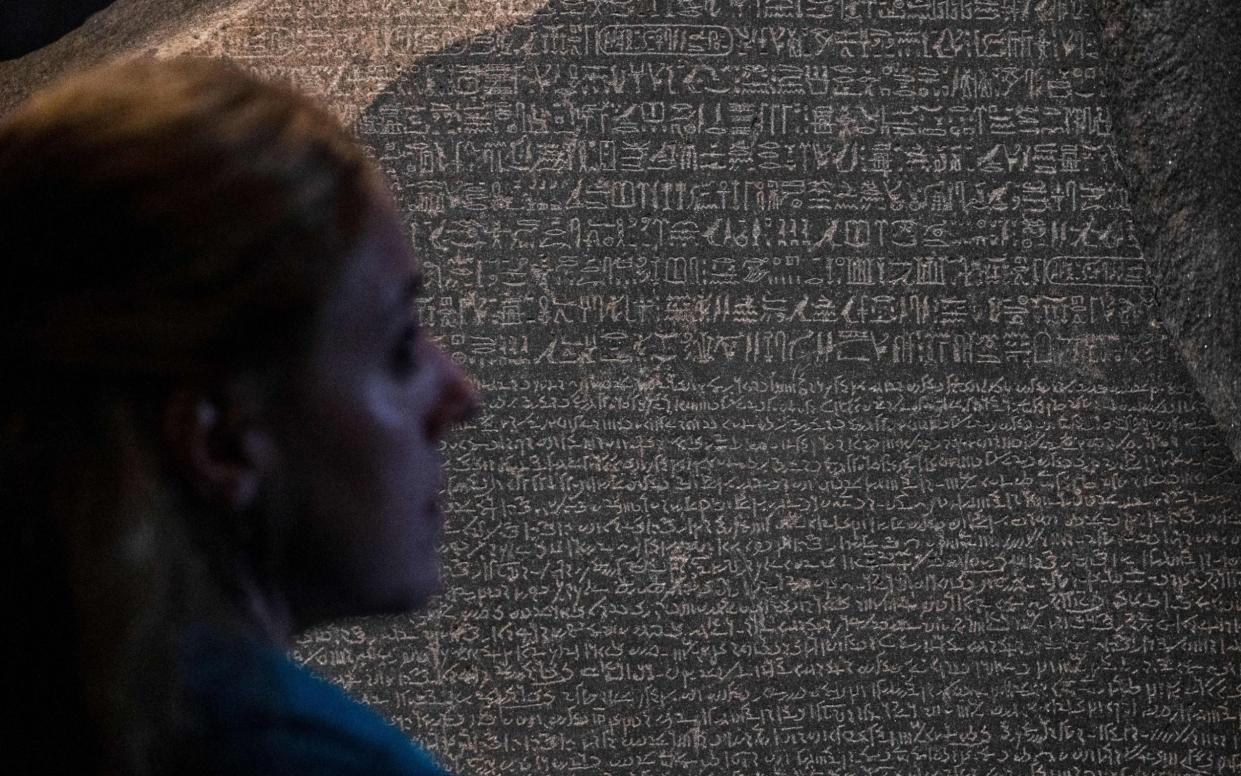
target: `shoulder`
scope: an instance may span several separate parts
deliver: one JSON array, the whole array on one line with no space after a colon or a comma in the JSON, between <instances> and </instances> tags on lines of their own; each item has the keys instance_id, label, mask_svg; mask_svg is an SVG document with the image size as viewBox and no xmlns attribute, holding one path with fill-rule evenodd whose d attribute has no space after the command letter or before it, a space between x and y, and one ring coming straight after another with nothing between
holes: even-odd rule
<instances>
[{"instance_id":1,"label":"shoulder","mask_svg":"<svg viewBox=\"0 0 1241 776\"><path fill-rule=\"evenodd\" d=\"M198 627L188 630L182 643L184 689L203 742L200 756L212 761L208 771L302 776L367 774L377 776L448 776L431 756L393 725L337 687L321 679L271 645Z\"/></svg>"}]
</instances>

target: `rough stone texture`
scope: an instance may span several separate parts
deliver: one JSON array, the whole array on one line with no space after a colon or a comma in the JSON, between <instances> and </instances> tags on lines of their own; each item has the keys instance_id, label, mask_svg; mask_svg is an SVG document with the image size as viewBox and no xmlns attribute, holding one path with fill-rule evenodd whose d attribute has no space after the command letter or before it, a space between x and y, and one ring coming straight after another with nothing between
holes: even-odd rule
<instances>
[{"instance_id":1,"label":"rough stone texture","mask_svg":"<svg viewBox=\"0 0 1241 776\"><path fill-rule=\"evenodd\" d=\"M264 76L286 80L330 105L346 124L351 124L379 93L407 72L418 59L501 25L510 24L535 12L545 0L422 0L418 2L386 0L279 0L239 15L185 50L187 54L231 58Z\"/></svg>"},{"instance_id":2,"label":"rough stone texture","mask_svg":"<svg viewBox=\"0 0 1241 776\"><path fill-rule=\"evenodd\" d=\"M1104 52L1109 67L1118 151L1126 163L1135 221L1154 277L1161 321L1174 338L1193 378L1225 432L1234 455L1241 457L1241 271L1236 245L1241 244L1238 181L1241 153L1235 145L1241 113L1241 5L1225 0L1206 0L1190 4L1165 0L1101 0Z\"/></svg>"},{"instance_id":3,"label":"rough stone texture","mask_svg":"<svg viewBox=\"0 0 1241 776\"><path fill-rule=\"evenodd\" d=\"M249 13L258 5L257 0L118 0L109 7L91 16L80 26L53 43L17 59L0 63L0 113L5 112L35 90L65 72L90 66L112 58L145 54L164 56L175 55L196 44L226 22Z\"/></svg>"},{"instance_id":4,"label":"rough stone texture","mask_svg":"<svg viewBox=\"0 0 1241 776\"><path fill-rule=\"evenodd\" d=\"M406 72L415 60L460 40L529 15L542 6L542 0L433 0L417 2L394 0L284 0L262 3L250 0L118 0L57 42L11 62L0 63L0 114L61 73L98 63L110 58L143 55L165 57L181 55L221 57L236 60L262 76L286 80L321 99L348 125L387 86Z\"/></svg>"}]
</instances>

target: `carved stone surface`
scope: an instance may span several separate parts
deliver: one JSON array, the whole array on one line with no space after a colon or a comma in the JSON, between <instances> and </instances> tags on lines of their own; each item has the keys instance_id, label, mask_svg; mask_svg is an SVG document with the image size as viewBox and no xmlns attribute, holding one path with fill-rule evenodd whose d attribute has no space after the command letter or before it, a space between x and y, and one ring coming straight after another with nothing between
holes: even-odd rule
<instances>
[{"instance_id":1,"label":"carved stone surface","mask_svg":"<svg viewBox=\"0 0 1241 776\"><path fill-rule=\"evenodd\" d=\"M1138 246L1112 137L1095 16L1079 3L555 3L525 22L456 44L392 83L356 124L395 183L431 280L425 318L481 377L491 408L452 449L456 526L446 555L453 583L430 633L394 624L428 663L396 672L393 655L372 654L332 671L417 731L432 731L447 708L457 721L435 743L465 770L490 774L580 768L596 772L951 773L1236 769L1236 620L1238 471L1166 332L1157 324L1155 287ZM405 681L431 695L414 705L390 700Z\"/></svg>"},{"instance_id":2,"label":"carved stone surface","mask_svg":"<svg viewBox=\"0 0 1241 776\"><path fill-rule=\"evenodd\" d=\"M464 0L448 2L402 2L398 0L202 0L119 0L55 43L12 62L0 62L0 114L56 75L113 57L178 55L224 57L241 62L260 75L289 81L323 101L348 124L385 86L405 72L417 58L435 52L462 38L529 15L539 7L539 0Z\"/></svg>"},{"instance_id":3,"label":"carved stone surface","mask_svg":"<svg viewBox=\"0 0 1241 776\"><path fill-rule=\"evenodd\" d=\"M447 594L426 616L355 622L306 635L297 655L389 714L462 773L1024 774L1234 772L1241 769L1241 617L1241 474L1193 379L1224 361L1177 345L1207 330L1182 294L1219 294L1157 258L1152 275L1140 249L1117 154L1097 16L1088 4L1069 0L560 0L548 7L487 13L472 4L270 3L237 16L184 50L232 58L315 91L349 119L391 179L428 276L423 322L476 373L486 412L448 443ZM1166 212L1203 213L1226 196L1180 194ZM1195 166L1220 191L1226 173Z\"/></svg>"}]
</instances>

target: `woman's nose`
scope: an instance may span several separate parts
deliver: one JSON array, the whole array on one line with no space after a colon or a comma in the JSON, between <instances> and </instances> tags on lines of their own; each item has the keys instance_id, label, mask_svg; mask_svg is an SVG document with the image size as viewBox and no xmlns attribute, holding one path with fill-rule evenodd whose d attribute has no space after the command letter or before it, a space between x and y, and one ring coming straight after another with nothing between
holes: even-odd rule
<instances>
[{"instance_id":1,"label":"woman's nose","mask_svg":"<svg viewBox=\"0 0 1241 776\"><path fill-rule=\"evenodd\" d=\"M437 442L451 426L470 420L481 411L481 400L479 391L467 371L437 344L433 348L436 357L441 364L443 373L440 384L440 393L436 404L428 418L427 426L427 435Z\"/></svg>"}]
</instances>

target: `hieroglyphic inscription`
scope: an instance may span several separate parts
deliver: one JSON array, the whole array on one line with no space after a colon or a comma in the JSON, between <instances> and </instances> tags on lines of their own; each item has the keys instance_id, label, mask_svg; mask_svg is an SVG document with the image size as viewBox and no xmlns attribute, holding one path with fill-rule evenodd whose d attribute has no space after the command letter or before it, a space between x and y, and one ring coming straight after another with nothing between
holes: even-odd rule
<instances>
[{"instance_id":1,"label":"hieroglyphic inscription","mask_svg":"<svg viewBox=\"0 0 1241 776\"><path fill-rule=\"evenodd\" d=\"M396 81L356 125L395 184L429 280L422 320L472 369L484 388L488 411L448 446L451 527L445 554L449 592L428 617L324 632L302 644L301 655L392 715L465 773L1101 773L1233 772L1241 768L1238 472L1151 313L1151 287L1135 242L1099 86L1098 41L1086 3L1063 0L596 0L557 3L525 22L456 43Z\"/></svg>"}]
</instances>

